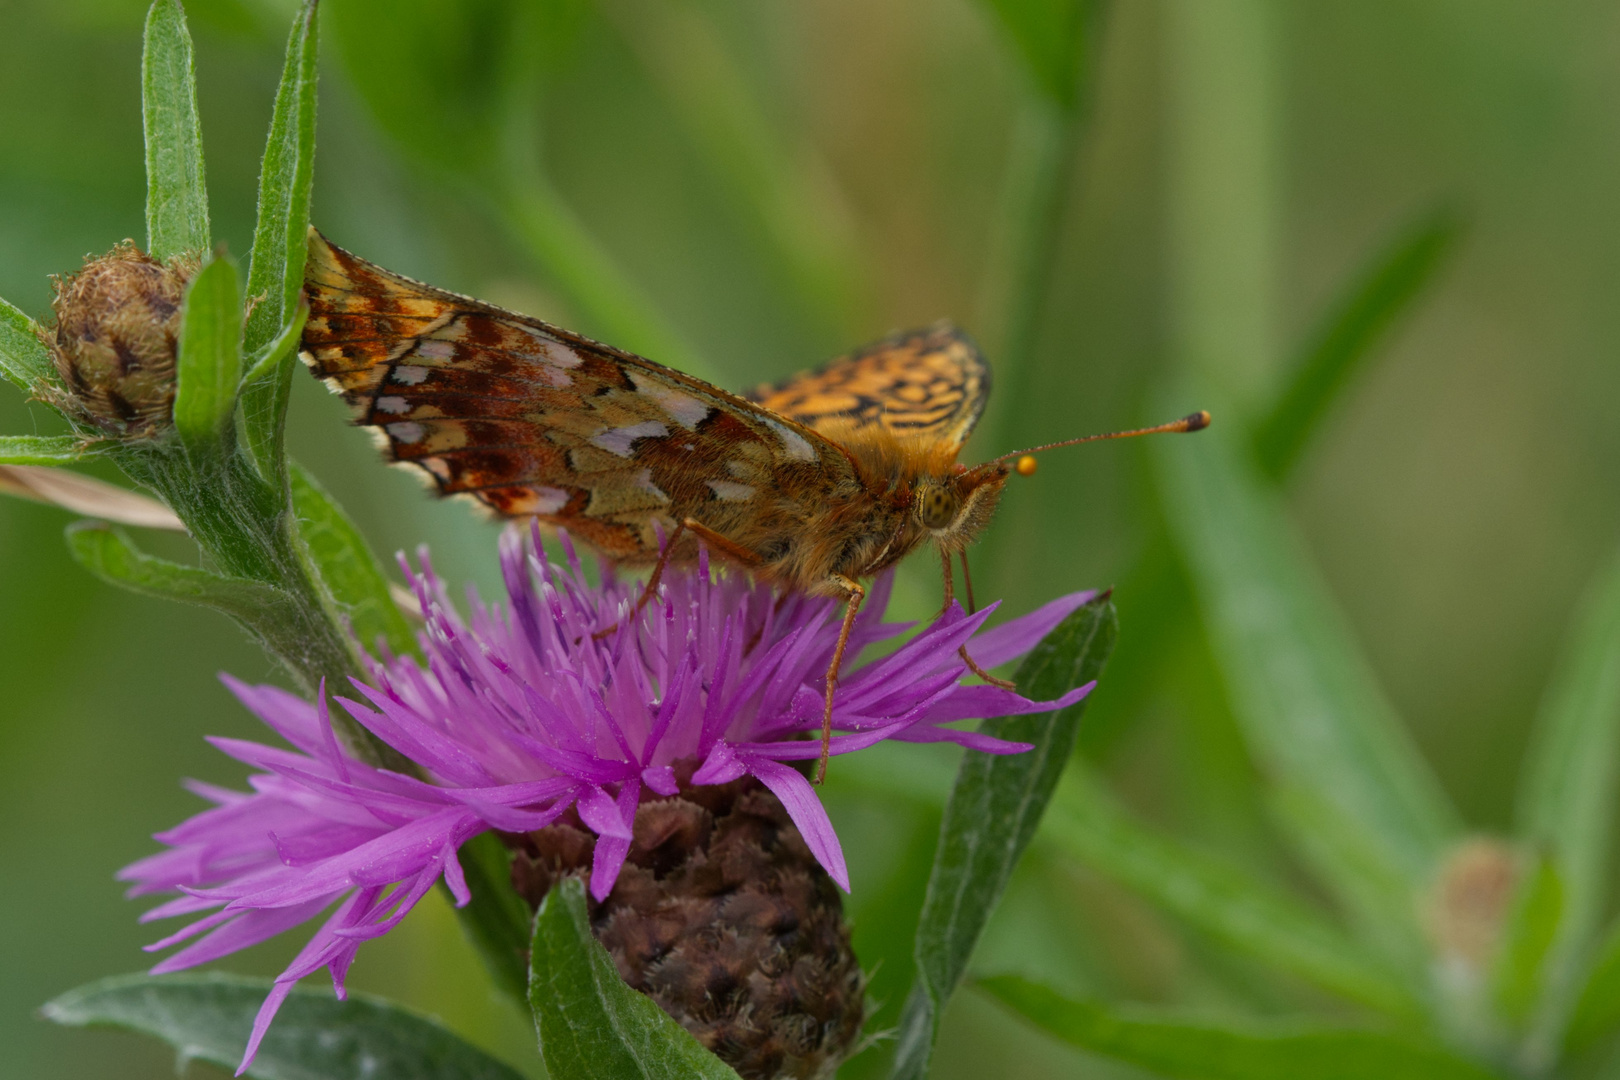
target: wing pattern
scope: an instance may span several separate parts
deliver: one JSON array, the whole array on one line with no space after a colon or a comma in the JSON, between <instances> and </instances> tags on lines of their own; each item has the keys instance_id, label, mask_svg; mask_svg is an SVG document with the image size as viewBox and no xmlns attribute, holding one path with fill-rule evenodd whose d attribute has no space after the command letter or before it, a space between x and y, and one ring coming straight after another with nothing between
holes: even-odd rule
<instances>
[{"instance_id":1,"label":"wing pattern","mask_svg":"<svg viewBox=\"0 0 1620 1080\"><path fill-rule=\"evenodd\" d=\"M966 334L945 322L928 329L897 334L811 371L751 391L746 397L770 410L817 429L849 431L878 424L897 438L960 450L983 412L990 388L989 364Z\"/></svg>"},{"instance_id":2,"label":"wing pattern","mask_svg":"<svg viewBox=\"0 0 1620 1080\"><path fill-rule=\"evenodd\" d=\"M312 230L306 286L311 308L303 339L305 361L355 408L357 422L382 432L393 459L424 469L443 494L468 494L504 516L535 516L562 526L612 559L642 563L657 557L656 521L666 529L688 517L752 550L775 531L792 530L807 506L848 499L859 492L859 478L847 453L810 428L673 370L545 323L395 275L332 245Z\"/></svg>"}]
</instances>

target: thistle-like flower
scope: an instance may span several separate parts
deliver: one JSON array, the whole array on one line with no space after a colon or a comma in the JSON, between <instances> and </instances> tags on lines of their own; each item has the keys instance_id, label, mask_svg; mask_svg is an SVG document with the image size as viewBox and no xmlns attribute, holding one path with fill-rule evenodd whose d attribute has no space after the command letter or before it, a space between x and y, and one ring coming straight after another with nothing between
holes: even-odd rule
<instances>
[{"instance_id":1,"label":"thistle-like flower","mask_svg":"<svg viewBox=\"0 0 1620 1080\"><path fill-rule=\"evenodd\" d=\"M349 756L336 740L326 708L274 688L225 680L235 695L294 748L214 738L217 748L255 768L247 794L196 783L190 788L216 805L157 837L169 849L123 869L134 895L179 891L182 895L145 914L144 920L208 913L150 949L190 942L153 969L165 973L209 962L331 912L264 1002L243 1060L243 1069L295 981L326 966L339 994L359 944L390 931L441 878L459 904L469 900L456 849L478 833L494 830L514 849L514 885L535 905L558 873L588 876L594 924L624 976L749 1076L816 1075L847 1052L861 1024L860 978L830 881L850 888L840 843L812 786L792 764L818 757L824 673L838 634L837 601L780 594L707 568L667 574L656 601L636 612L637 583L589 583L570 547L567 566L549 564L534 535L508 532L500 552L508 602L488 607L472 597L470 618L459 617L423 554L420 573L406 572L428 622L420 638L426 661L387 657L373 663L356 700L337 699L357 722L420 767L420 777L379 769ZM986 667L1024 653L1092 594L1078 593L982 633L990 608L971 616L955 605L879 660L847 664L834 704L834 756L887 740L959 743L973 750L1012 754L1028 747L948 726L952 721L1052 710L1083 698L1089 683L1052 702L1033 702L997 686L964 684L963 644ZM683 983L679 972L714 965L698 954L717 936L696 909L735 919L740 906L755 914L752 925L727 930L764 936L730 953L755 955L762 970L733 972L726 995ZM855 626L848 656L904 633L909 625L882 622L891 580L884 576ZM770 982L776 975L798 981L793 997L809 1014L773 1015ZM616 939L603 926L614 912L645 918L641 933L618 917ZM751 905L719 902L745 892Z\"/></svg>"}]
</instances>

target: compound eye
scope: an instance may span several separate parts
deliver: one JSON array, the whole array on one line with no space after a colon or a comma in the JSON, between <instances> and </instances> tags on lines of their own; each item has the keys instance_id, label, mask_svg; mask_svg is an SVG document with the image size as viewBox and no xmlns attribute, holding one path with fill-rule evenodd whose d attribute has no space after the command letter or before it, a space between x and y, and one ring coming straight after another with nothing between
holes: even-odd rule
<instances>
[{"instance_id":1,"label":"compound eye","mask_svg":"<svg viewBox=\"0 0 1620 1080\"><path fill-rule=\"evenodd\" d=\"M957 509L957 499L948 489L941 487L931 487L924 493L920 510L920 516L925 527L935 530L944 529L954 520Z\"/></svg>"}]
</instances>

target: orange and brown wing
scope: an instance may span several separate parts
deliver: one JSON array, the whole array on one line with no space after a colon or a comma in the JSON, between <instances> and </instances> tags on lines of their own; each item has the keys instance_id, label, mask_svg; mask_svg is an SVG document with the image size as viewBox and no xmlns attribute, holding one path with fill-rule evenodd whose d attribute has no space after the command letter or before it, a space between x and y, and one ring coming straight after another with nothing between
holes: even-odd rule
<instances>
[{"instance_id":1,"label":"orange and brown wing","mask_svg":"<svg viewBox=\"0 0 1620 1080\"><path fill-rule=\"evenodd\" d=\"M954 327L943 323L927 329L901 333L778 384L762 386L748 393L749 400L815 429L843 431L877 425L903 440L916 440L959 451L984 410L990 387L990 367L969 337Z\"/></svg>"},{"instance_id":2,"label":"orange and brown wing","mask_svg":"<svg viewBox=\"0 0 1620 1080\"><path fill-rule=\"evenodd\" d=\"M393 459L425 469L443 494L471 494L504 516L534 515L565 528L613 559L638 562L657 556L655 521L665 526L690 518L746 547L794 512L776 496L787 490L806 503L847 498L859 485L848 455L816 432L692 377L545 323L404 278L339 249L312 230L305 286L311 307L302 342L306 362L355 408L357 422L381 431Z\"/></svg>"}]
</instances>

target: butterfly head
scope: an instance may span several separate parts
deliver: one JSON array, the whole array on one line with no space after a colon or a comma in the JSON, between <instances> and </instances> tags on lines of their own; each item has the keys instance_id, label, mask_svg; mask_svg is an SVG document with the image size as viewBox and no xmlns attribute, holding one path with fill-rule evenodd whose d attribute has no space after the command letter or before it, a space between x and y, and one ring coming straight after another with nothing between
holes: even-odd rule
<instances>
[{"instance_id":1,"label":"butterfly head","mask_svg":"<svg viewBox=\"0 0 1620 1080\"><path fill-rule=\"evenodd\" d=\"M913 492L912 511L917 522L937 544L950 551L962 550L971 544L989 523L1009 473L1005 464L993 462L974 469L959 469L944 477L927 477L918 482Z\"/></svg>"}]
</instances>

